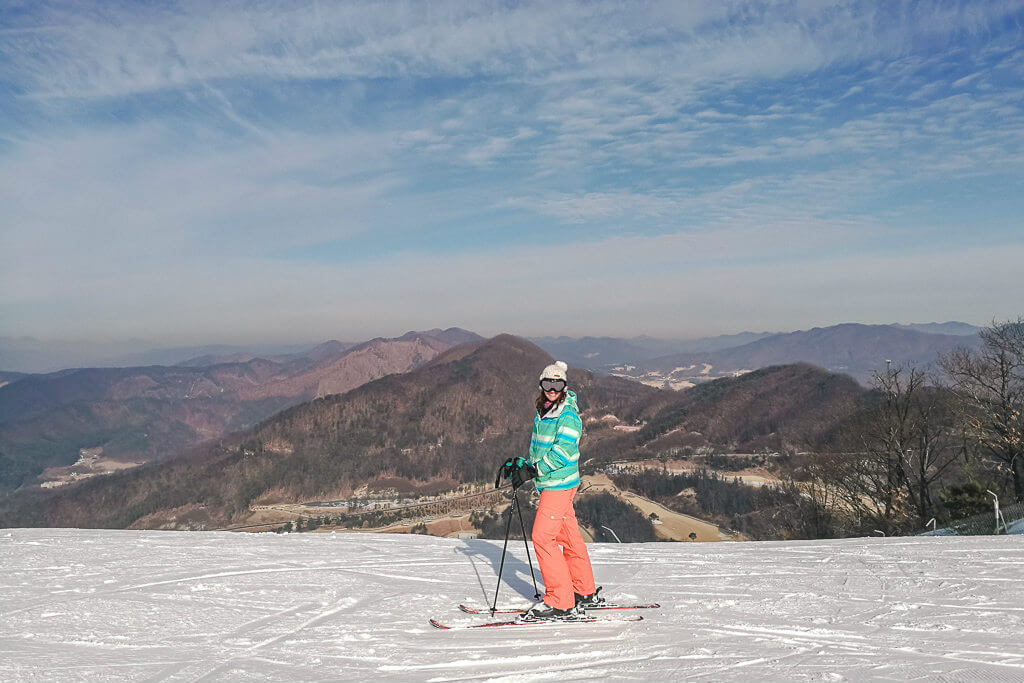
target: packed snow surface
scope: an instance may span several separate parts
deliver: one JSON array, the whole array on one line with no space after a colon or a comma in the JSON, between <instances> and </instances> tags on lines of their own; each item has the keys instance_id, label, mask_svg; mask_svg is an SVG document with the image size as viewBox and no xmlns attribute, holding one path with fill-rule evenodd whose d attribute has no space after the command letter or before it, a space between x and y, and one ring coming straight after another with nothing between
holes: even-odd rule
<instances>
[{"instance_id":1,"label":"packed snow surface","mask_svg":"<svg viewBox=\"0 0 1024 683\"><path fill-rule=\"evenodd\" d=\"M290 535L88 530L0 530L0 681L215 681L238 680L312 681L380 679L410 681L715 680L1024 680L1024 544L1019 536L956 538L878 538L812 542L599 544L589 545L597 578L610 599L661 602L662 609L643 611L644 622L441 631L427 624L432 616L451 623L489 619L459 613L458 603L489 604L495 588L501 543L400 535L307 533ZM529 603L533 590L523 542L511 543L498 603Z\"/></svg>"}]
</instances>

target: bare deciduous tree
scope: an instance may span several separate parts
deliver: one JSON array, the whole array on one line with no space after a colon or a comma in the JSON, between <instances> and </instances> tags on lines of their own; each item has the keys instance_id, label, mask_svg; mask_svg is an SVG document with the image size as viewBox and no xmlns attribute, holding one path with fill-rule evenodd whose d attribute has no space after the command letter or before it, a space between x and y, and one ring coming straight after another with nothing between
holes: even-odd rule
<instances>
[{"instance_id":1,"label":"bare deciduous tree","mask_svg":"<svg viewBox=\"0 0 1024 683\"><path fill-rule=\"evenodd\" d=\"M917 368L891 365L873 379L876 404L850 432L845 450L820 459L812 470L822 493L827 493L849 517L859 521L854 524L861 533L867 528L879 529L889 533L913 526L922 527L936 512L936 491L956 461L955 424L942 391L928 384L925 373Z\"/></svg>"},{"instance_id":2,"label":"bare deciduous tree","mask_svg":"<svg viewBox=\"0 0 1024 683\"><path fill-rule=\"evenodd\" d=\"M995 464L998 471L1010 479L1017 501L1024 501L1024 317L1015 321L995 322L980 334L982 344L978 350L960 349L943 356L939 364L947 376L958 399L959 414L966 432Z\"/></svg>"},{"instance_id":3,"label":"bare deciduous tree","mask_svg":"<svg viewBox=\"0 0 1024 683\"><path fill-rule=\"evenodd\" d=\"M872 529L883 529L887 532L900 526L903 521L902 509L894 495L891 506L886 504L886 477L884 471L869 453L857 452L834 452L822 454L807 465L809 480L801 487L809 497L840 520L843 533L863 533Z\"/></svg>"}]
</instances>

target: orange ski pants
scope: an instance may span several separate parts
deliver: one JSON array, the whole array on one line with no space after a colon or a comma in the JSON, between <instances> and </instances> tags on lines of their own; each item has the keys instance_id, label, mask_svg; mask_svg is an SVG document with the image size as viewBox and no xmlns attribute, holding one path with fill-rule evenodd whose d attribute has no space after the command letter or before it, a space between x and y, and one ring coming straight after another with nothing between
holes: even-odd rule
<instances>
[{"instance_id":1,"label":"orange ski pants","mask_svg":"<svg viewBox=\"0 0 1024 683\"><path fill-rule=\"evenodd\" d=\"M595 582L588 552L580 534L572 502L577 488L565 490L546 490L541 492L532 532L532 540L545 587L544 601L547 605L560 609L568 609L575 606L574 592L586 596L596 591Z\"/></svg>"}]
</instances>

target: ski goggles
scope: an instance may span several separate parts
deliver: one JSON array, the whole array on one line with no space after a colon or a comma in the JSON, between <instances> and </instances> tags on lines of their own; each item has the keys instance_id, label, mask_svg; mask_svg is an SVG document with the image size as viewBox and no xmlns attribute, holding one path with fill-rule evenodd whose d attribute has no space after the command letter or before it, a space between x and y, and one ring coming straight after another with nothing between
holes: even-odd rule
<instances>
[{"instance_id":1,"label":"ski goggles","mask_svg":"<svg viewBox=\"0 0 1024 683\"><path fill-rule=\"evenodd\" d=\"M541 389L545 392L552 391L556 391L560 392L564 390L567 385L566 381L561 379L542 379L539 383Z\"/></svg>"}]
</instances>

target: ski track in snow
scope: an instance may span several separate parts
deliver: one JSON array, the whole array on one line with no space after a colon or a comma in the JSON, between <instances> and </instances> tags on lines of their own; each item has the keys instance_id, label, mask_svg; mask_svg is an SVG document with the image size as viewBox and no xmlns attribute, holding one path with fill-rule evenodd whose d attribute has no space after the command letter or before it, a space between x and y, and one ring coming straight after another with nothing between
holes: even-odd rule
<instances>
[{"instance_id":1,"label":"ski track in snow","mask_svg":"<svg viewBox=\"0 0 1024 683\"><path fill-rule=\"evenodd\" d=\"M531 629L436 630L427 620L464 621L458 603L491 604L502 543L377 534L252 534L38 529L0 531L0 680L200 682L239 680L313 681L399 680L403 681L700 680L865 680L1024 681L1024 547L1020 536L881 538L764 543L590 544L595 573L607 596L621 601L661 602L662 609L645 610L643 622L578 624ZM498 600L501 605L530 605L533 587L523 545L510 544Z\"/></svg>"}]
</instances>

